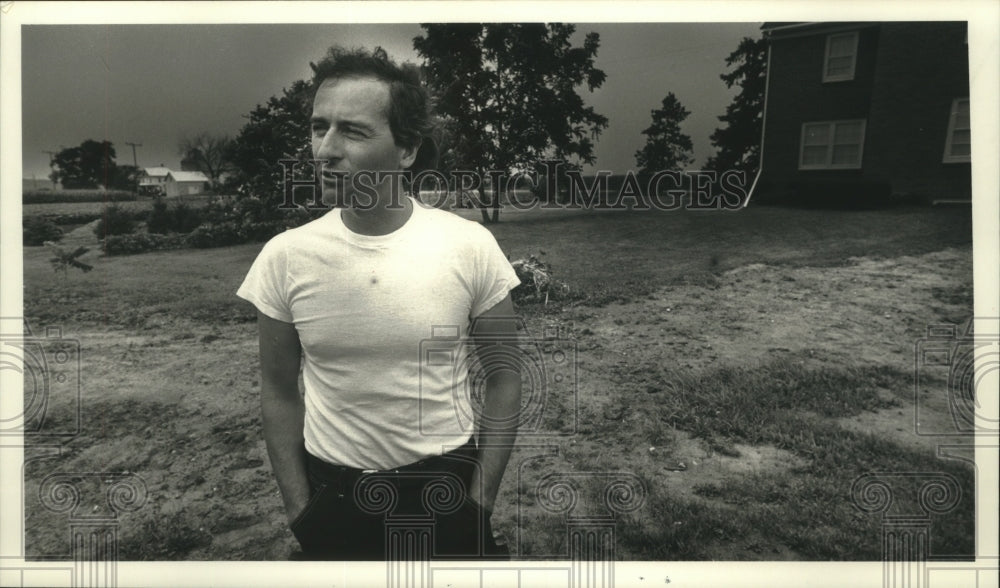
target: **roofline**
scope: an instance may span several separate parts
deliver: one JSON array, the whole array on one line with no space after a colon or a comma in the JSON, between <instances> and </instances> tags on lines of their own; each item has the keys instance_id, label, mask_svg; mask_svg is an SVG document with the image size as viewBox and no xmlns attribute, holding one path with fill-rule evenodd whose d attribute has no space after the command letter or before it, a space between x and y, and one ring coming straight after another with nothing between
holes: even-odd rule
<instances>
[{"instance_id":1,"label":"roofline","mask_svg":"<svg viewBox=\"0 0 1000 588\"><path fill-rule=\"evenodd\" d=\"M785 25L781 25L770 27L765 26L767 25L762 25L761 30L765 33L778 30L785 30L795 28L799 28L821 24L824 24L820 21L813 22L804 22L794 23Z\"/></svg>"},{"instance_id":2,"label":"roofline","mask_svg":"<svg viewBox=\"0 0 1000 588\"><path fill-rule=\"evenodd\" d=\"M809 35L841 30L855 30L861 28L867 28L882 25L881 21L820 21L816 22L795 23L786 25L782 25L771 28L762 28L762 33L764 37L769 39L775 37L785 38ZM774 35L775 31L779 34Z\"/></svg>"}]
</instances>

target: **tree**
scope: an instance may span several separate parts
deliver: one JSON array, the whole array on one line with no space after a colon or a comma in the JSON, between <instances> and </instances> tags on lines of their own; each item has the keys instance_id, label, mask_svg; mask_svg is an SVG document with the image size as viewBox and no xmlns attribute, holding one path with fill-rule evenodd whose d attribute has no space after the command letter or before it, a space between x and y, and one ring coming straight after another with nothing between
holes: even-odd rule
<instances>
[{"instance_id":1,"label":"tree","mask_svg":"<svg viewBox=\"0 0 1000 588\"><path fill-rule=\"evenodd\" d=\"M121 190L132 191L136 189L138 184L140 172L140 168L130 165L117 165L112 169L111 176L108 183L109 188Z\"/></svg>"},{"instance_id":2,"label":"tree","mask_svg":"<svg viewBox=\"0 0 1000 588\"><path fill-rule=\"evenodd\" d=\"M193 137L187 137L181 140L178 147L179 153L183 158L182 168L188 165L205 174L209 179L213 189L218 187L220 177L231 168L230 162L232 139L225 135L212 135L208 133L201 133Z\"/></svg>"},{"instance_id":3,"label":"tree","mask_svg":"<svg viewBox=\"0 0 1000 588\"><path fill-rule=\"evenodd\" d=\"M311 159L311 150L309 118L311 114L311 97L309 81L300 80L283 90L281 95L271 97L265 105L258 105L245 117L247 121L231 144L229 157L234 170L234 181L240 188L241 194L267 199L282 194L283 170L278 160L287 159Z\"/></svg>"},{"instance_id":4,"label":"tree","mask_svg":"<svg viewBox=\"0 0 1000 588\"><path fill-rule=\"evenodd\" d=\"M680 125L690 114L671 92L664 98L660 109L651 111L652 124L641 133L647 136L646 145L635 154L639 174L649 176L659 171L678 170L694 161L691 154L693 147L690 137L681 131Z\"/></svg>"},{"instance_id":5,"label":"tree","mask_svg":"<svg viewBox=\"0 0 1000 588\"><path fill-rule=\"evenodd\" d=\"M62 149L54 156L51 164L54 168L51 179L62 184L65 189L93 189L99 186L108 187L115 175L115 151L111 142L105 141L99 142L87 139L80 146Z\"/></svg>"},{"instance_id":6,"label":"tree","mask_svg":"<svg viewBox=\"0 0 1000 588\"><path fill-rule=\"evenodd\" d=\"M569 40L576 28L569 24L421 24L425 34L414 39L414 48L424 60L424 72L435 95L438 113L445 119L454 142L442 148L448 167L475 171L480 181L478 188L484 222L498 222L501 189L512 171L533 169L539 160L550 158L594 163L594 142L608 123L607 118L585 105L575 89L585 83L591 92L602 85L607 75L593 64L599 45L599 35L592 32L586 35L582 47L573 47ZM492 199L485 199L485 179L491 170L500 181L492 182ZM486 202L492 205L492 218L488 212Z\"/></svg>"},{"instance_id":7,"label":"tree","mask_svg":"<svg viewBox=\"0 0 1000 588\"><path fill-rule=\"evenodd\" d=\"M727 126L717 128L709 138L718 151L706 162L706 167L721 173L727 170L737 170L749 173L755 172L759 166L759 155L762 130L767 61L767 44L765 40L744 37L737 48L726 59L726 65L735 69L719 76L729 89L738 84L740 91L726 110L724 115L717 118Z\"/></svg>"},{"instance_id":8,"label":"tree","mask_svg":"<svg viewBox=\"0 0 1000 588\"><path fill-rule=\"evenodd\" d=\"M260 203L253 208L258 211L256 221L284 219L286 215L279 207L284 201L284 169L280 161L291 159L302 161L311 159L310 119L311 113L311 98L310 83L300 79L284 90L280 95L271 97L265 105L257 105L246 117L247 121L230 145L228 157L233 173L227 184L234 187L241 199L252 198ZM312 177L312 171L309 165L297 166L298 178ZM314 189L316 198L320 196L320 188L317 184Z\"/></svg>"}]
</instances>

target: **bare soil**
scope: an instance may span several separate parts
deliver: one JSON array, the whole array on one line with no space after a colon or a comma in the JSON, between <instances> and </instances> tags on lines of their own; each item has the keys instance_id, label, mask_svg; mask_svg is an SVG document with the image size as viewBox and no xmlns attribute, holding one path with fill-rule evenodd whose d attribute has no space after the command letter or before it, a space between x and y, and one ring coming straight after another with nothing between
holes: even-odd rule
<instances>
[{"instance_id":1,"label":"bare soil","mask_svg":"<svg viewBox=\"0 0 1000 588\"><path fill-rule=\"evenodd\" d=\"M544 540L559 533L531 533L545 516L528 491L544 473L588 470L594 472L642 472L647 480L674 495L697 501L713 501L693 489L748 475L787 470L801 464L801 458L773 447L736 445L738 456L723 455L681 430L664 430L658 439L648 439L635 424L644 415L617 400L624 389L647 395L684 393L654 373L635 368L656 363L695 370L717 365L752 365L776 359L813 366L883 365L912 370L914 345L932 323L961 323L972 313L971 251L953 248L922 255L889 259L853 258L840 267L793 267L753 264L717 274L693 275L687 284L660 288L647 297L597 308L575 306L556 314L534 313L527 322L534 335L556 326L575 345L578 374L574 386L579 413L564 412L559 424L577 434L556 438L523 437L508 469L492 521L516 554L529 555L557 554L562 547ZM81 341L83 391L82 434L61 446L61 454L29 461L26 467L27 553L31 556L70 556L66 515L48 511L39 504L38 483L51 471L133 472L144 481L148 496L142 509L120 516L121 559L284 560L297 545L288 529L260 431L256 328L254 324L210 325L168 317L150 319L142 332L97 328L67 334ZM914 434L912 398L907 390L886 390L886 395L900 400L897 407L839 420L846 429L871 431L906 446L933 452L935 439ZM718 559L802 559L801 555L768 537L720 538L707 552ZM609 445L602 439L609 426L629 442ZM947 406L939 405L926 418L949 422ZM86 242L85 226L66 243Z\"/></svg>"}]
</instances>

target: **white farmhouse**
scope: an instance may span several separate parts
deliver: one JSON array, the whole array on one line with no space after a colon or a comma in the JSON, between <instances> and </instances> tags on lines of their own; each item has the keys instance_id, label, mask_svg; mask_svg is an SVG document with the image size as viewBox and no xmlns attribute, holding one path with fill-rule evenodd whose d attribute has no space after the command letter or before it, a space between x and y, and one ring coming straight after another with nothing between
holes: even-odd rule
<instances>
[{"instance_id":1,"label":"white farmhouse","mask_svg":"<svg viewBox=\"0 0 1000 588\"><path fill-rule=\"evenodd\" d=\"M165 185L167 181L167 177L171 170L163 166L144 168L139 178L139 188L144 191L157 191L161 193L165 193Z\"/></svg>"}]
</instances>

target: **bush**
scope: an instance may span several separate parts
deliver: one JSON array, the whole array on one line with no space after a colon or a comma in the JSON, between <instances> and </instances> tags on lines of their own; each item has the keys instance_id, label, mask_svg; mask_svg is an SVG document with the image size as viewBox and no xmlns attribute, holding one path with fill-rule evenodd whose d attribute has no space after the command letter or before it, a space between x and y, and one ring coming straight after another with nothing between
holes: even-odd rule
<instances>
[{"instance_id":1,"label":"bush","mask_svg":"<svg viewBox=\"0 0 1000 588\"><path fill-rule=\"evenodd\" d=\"M239 233L239 225L231 221L203 225L195 229L187 235L187 242L190 246L198 248L207 248L225 246L238 244L244 242Z\"/></svg>"},{"instance_id":2,"label":"bush","mask_svg":"<svg viewBox=\"0 0 1000 588\"><path fill-rule=\"evenodd\" d=\"M201 213L196 209L181 202L175 203L173 209L169 209L167 204L162 198L158 198L154 201L152 209L146 218L148 232L156 234L165 234L170 232L189 233L202 223Z\"/></svg>"},{"instance_id":3,"label":"bush","mask_svg":"<svg viewBox=\"0 0 1000 588\"><path fill-rule=\"evenodd\" d=\"M187 205L179 201L175 206L172 215L172 228L175 232L182 233L189 233L198 227L202 221L198 210Z\"/></svg>"},{"instance_id":4,"label":"bush","mask_svg":"<svg viewBox=\"0 0 1000 588\"><path fill-rule=\"evenodd\" d=\"M166 204L161 197L154 200L153 206L146 219L147 231L152 234L165 234L170 232L173 223Z\"/></svg>"},{"instance_id":5,"label":"bush","mask_svg":"<svg viewBox=\"0 0 1000 588\"><path fill-rule=\"evenodd\" d=\"M93 190L30 190L22 193L22 204L31 204L64 203L89 202L113 202L132 201L136 200L136 195L128 191L116 190Z\"/></svg>"},{"instance_id":6,"label":"bush","mask_svg":"<svg viewBox=\"0 0 1000 588\"><path fill-rule=\"evenodd\" d=\"M127 211L116 205L111 205L105 208L105 212L94 230L96 236L101 239L111 235L122 235L130 233L135 229L135 221L133 215Z\"/></svg>"},{"instance_id":7,"label":"bush","mask_svg":"<svg viewBox=\"0 0 1000 588\"><path fill-rule=\"evenodd\" d=\"M109 256L135 254L151 251L170 250L184 248L187 244L185 235L163 235L144 233L132 233L121 235L110 235L101 242L103 252Z\"/></svg>"},{"instance_id":8,"label":"bush","mask_svg":"<svg viewBox=\"0 0 1000 588\"><path fill-rule=\"evenodd\" d=\"M63 238L63 230L48 218L36 216L25 218L23 222L23 244L27 246L39 246L48 241L52 241L57 242Z\"/></svg>"},{"instance_id":9,"label":"bush","mask_svg":"<svg viewBox=\"0 0 1000 588\"><path fill-rule=\"evenodd\" d=\"M89 223L102 218L103 213L64 213L62 214L50 214L38 215L34 218L43 218L52 222L58 225L80 225Z\"/></svg>"},{"instance_id":10,"label":"bush","mask_svg":"<svg viewBox=\"0 0 1000 588\"><path fill-rule=\"evenodd\" d=\"M551 299L557 300L566 299L569 295L569 289L567 285L554 279L551 266L541 261L536 256L532 255L525 259L518 259L510 262L521 282L521 283L511 291L511 298L515 304L522 304L528 302L542 302L546 303Z\"/></svg>"},{"instance_id":11,"label":"bush","mask_svg":"<svg viewBox=\"0 0 1000 588\"><path fill-rule=\"evenodd\" d=\"M187 235L187 241L190 246L198 248L208 248L235 245L244 243L265 241L286 229L286 224L278 221L254 222L223 221L225 222L203 224Z\"/></svg>"}]
</instances>

